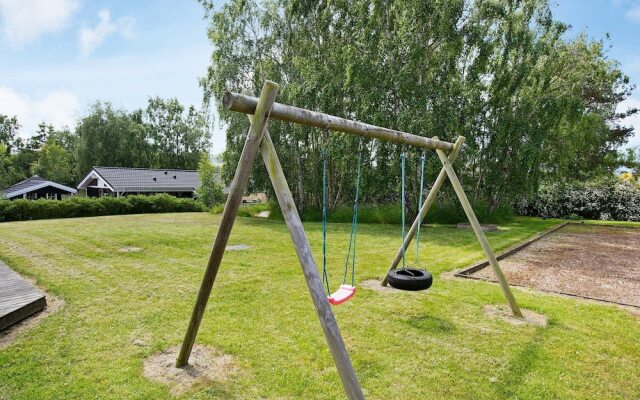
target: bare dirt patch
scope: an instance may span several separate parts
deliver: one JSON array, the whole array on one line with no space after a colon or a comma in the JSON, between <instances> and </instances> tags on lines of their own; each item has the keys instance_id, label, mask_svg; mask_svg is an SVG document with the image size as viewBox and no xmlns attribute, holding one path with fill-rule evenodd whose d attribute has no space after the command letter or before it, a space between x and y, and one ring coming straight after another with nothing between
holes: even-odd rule
<instances>
[{"instance_id":1,"label":"bare dirt patch","mask_svg":"<svg viewBox=\"0 0 640 400\"><path fill-rule=\"evenodd\" d=\"M146 378L169 386L172 395L179 396L187 392L197 384L209 382L225 382L236 370L231 356L204 346L196 345L193 349L188 366L181 368L175 368L175 362L181 346L176 346L152 355L145 361L143 373Z\"/></svg>"},{"instance_id":2,"label":"bare dirt patch","mask_svg":"<svg viewBox=\"0 0 640 400\"><path fill-rule=\"evenodd\" d=\"M500 261L501 267L509 283L515 285L535 288L541 290L637 307L640 307L640 229L611 227L591 225L572 225L564 227ZM470 275L472 277L496 282L496 278L491 268L484 268Z\"/></svg>"},{"instance_id":3,"label":"bare dirt patch","mask_svg":"<svg viewBox=\"0 0 640 400\"><path fill-rule=\"evenodd\" d=\"M547 327L548 323L547 317L541 314L525 309L521 309L524 318L520 318L514 317L509 307L504 305L485 305L484 310L486 315L492 318L497 318L516 326L525 325L533 325L541 327Z\"/></svg>"},{"instance_id":4,"label":"bare dirt patch","mask_svg":"<svg viewBox=\"0 0 640 400\"><path fill-rule=\"evenodd\" d=\"M19 337L42 322L47 316L56 312L64 306L64 300L56 297L46 292L45 294L47 306L41 311L32 315L0 332L0 349L6 348L10 345ZM35 284L34 282L30 280L31 282Z\"/></svg>"},{"instance_id":5,"label":"bare dirt patch","mask_svg":"<svg viewBox=\"0 0 640 400\"><path fill-rule=\"evenodd\" d=\"M251 248L252 247L244 244L237 244L235 245L230 245L226 246L225 251L238 251L247 250Z\"/></svg>"},{"instance_id":6,"label":"bare dirt patch","mask_svg":"<svg viewBox=\"0 0 640 400\"><path fill-rule=\"evenodd\" d=\"M138 253L143 251L143 249L139 247L123 247L119 249L118 248L118 252L123 253Z\"/></svg>"}]
</instances>

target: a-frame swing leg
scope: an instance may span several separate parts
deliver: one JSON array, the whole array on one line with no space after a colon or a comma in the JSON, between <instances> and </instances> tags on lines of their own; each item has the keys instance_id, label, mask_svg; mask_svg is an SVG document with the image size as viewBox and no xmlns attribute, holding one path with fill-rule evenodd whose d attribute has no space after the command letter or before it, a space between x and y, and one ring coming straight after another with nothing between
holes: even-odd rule
<instances>
[{"instance_id":1,"label":"a-frame swing leg","mask_svg":"<svg viewBox=\"0 0 640 400\"><path fill-rule=\"evenodd\" d=\"M420 225L426 216L428 211L435 200L438 192L446 179L447 175L445 168L442 168L439 174L420 209L419 213L405 237L404 242L404 246L405 252L416 234L418 226ZM449 153L448 157L451 162L454 162L457 157L465 139L463 136L459 136L454 144L453 148ZM403 250L403 245L398 250L388 270L389 272L397 268L398 265L402 258ZM388 282L388 273L386 273L381 283L382 286L387 286Z\"/></svg>"},{"instance_id":2,"label":"a-frame swing leg","mask_svg":"<svg viewBox=\"0 0 640 400\"><path fill-rule=\"evenodd\" d=\"M218 230L192 314L176 363L177 368L187 365L198 330L227 244L236 215L250 175L252 166L258 151L278 89L279 85L270 81L265 81L256 109L254 121L249 130L238 164L221 219Z\"/></svg>"},{"instance_id":3,"label":"a-frame swing leg","mask_svg":"<svg viewBox=\"0 0 640 400\"><path fill-rule=\"evenodd\" d=\"M487 239L475 214L458 178L448 157L442 150L436 150L437 153L449 178L475 234L491 265L497 278L501 288L508 302L514 317L523 318L522 313L511 291L508 283L489 244Z\"/></svg>"},{"instance_id":4,"label":"a-frame swing leg","mask_svg":"<svg viewBox=\"0 0 640 400\"><path fill-rule=\"evenodd\" d=\"M260 149L281 210L288 228L311 296L319 318L322 328L348 399L353 400L363 400L364 396L352 365L321 280L300 218L276 152L268 132L265 132Z\"/></svg>"},{"instance_id":5,"label":"a-frame swing leg","mask_svg":"<svg viewBox=\"0 0 640 400\"><path fill-rule=\"evenodd\" d=\"M229 235L250 174L250 169L258 149L259 144L266 166L303 270L304 275L321 323L328 344L348 398L352 400L364 400L364 396L354 371L322 284L297 210L273 145L266 129L267 120L278 89L278 84L267 81L263 87L258 105L253 116L249 115L251 125L224 210L219 228L188 328L175 366L181 367L187 364L208 299L215 280Z\"/></svg>"}]
</instances>

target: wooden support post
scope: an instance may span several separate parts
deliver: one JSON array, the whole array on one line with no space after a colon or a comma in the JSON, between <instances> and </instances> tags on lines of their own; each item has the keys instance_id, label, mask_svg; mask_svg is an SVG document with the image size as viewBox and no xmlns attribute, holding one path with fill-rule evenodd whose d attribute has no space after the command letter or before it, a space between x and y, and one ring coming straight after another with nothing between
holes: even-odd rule
<instances>
[{"instance_id":1,"label":"wooden support post","mask_svg":"<svg viewBox=\"0 0 640 400\"><path fill-rule=\"evenodd\" d=\"M192 314L176 364L177 368L187 365L196 336L214 283L235 219L239 207L250 175L252 166L268 122L269 115L279 87L275 82L266 81L263 86L258 104L255 111L254 123L250 127L244 147L237 166L235 174L220 222L218 230Z\"/></svg>"},{"instance_id":2,"label":"wooden support post","mask_svg":"<svg viewBox=\"0 0 640 400\"><path fill-rule=\"evenodd\" d=\"M264 134L261 145L261 152L281 210L288 228L310 293L320 321L324 334L336 366L348 399L353 400L363 400L364 396L352 365L325 291L296 207L272 141L267 130Z\"/></svg>"},{"instance_id":3,"label":"wooden support post","mask_svg":"<svg viewBox=\"0 0 640 400\"><path fill-rule=\"evenodd\" d=\"M405 253L412 240L416 232L418 227L422 222L436 198L438 192L446 179L447 175L445 168L443 168L440 172L421 208L419 213L404 239L404 245ZM396 269L402 258L403 250L403 245L398 250L390 266L381 283L382 286L388 286L388 272ZM449 154L448 157L451 162L454 162L457 157L465 139L463 136L459 136L454 144L453 148Z\"/></svg>"},{"instance_id":4,"label":"wooden support post","mask_svg":"<svg viewBox=\"0 0 640 400\"><path fill-rule=\"evenodd\" d=\"M522 313L511 291L508 283L489 244L487 239L475 214L460 182L447 155L441 150L436 150L437 153L449 178L477 238L486 255L489 262L492 267L505 296L508 302L514 317L523 318Z\"/></svg>"}]
</instances>

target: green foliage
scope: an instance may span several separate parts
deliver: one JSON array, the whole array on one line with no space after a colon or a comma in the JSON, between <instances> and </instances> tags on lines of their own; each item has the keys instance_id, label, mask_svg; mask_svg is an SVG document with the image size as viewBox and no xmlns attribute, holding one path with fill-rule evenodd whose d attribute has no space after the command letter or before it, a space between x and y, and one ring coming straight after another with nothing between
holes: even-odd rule
<instances>
[{"instance_id":1,"label":"green foliage","mask_svg":"<svg viewBox=\"0 0 640 400\"><path fill-rule=\"evenodd\" d=\"M153 148L153 164L162 168L194 169L198 166L200 154L208 149L209 143L209 135L204 114L200 112L191 106L185 111L185 107L176 99L163 99L157 97L149 99L147 108L144 114L144 120Z\"/></svg>"},{"instance_id":2,"label":"green foliage","mask_svg":"<svg viewBox=\"0 0 640 400\"><path fill-rule=\"evenodd\" d=\"M150 167L150 146L147 140L147 131L138 117L123 110L116 109L109 103L96 102L92 105L88 114L81 119L76 129L77 140L76 161L76 179L83 177L93 166L128 167Z\"/></svg>"},{"instance_id":3,"label":"green foliage","mask_svg":"<svg viewBox=\"0 0 640 400\"><path fill-rule=\"evenodd\" d=\"M40 176L46 179L66 185L73 185L74 181L72 166L72 154L61 146L53 142L46 144L40 149L37 160L31 167L31 174Z\"/></svg>"},{"instance_id":4,"label":"green foliage","mask_svg":"<svg viewBox=\"0 0 640 400\"><path fill-rule=\"evenodd\" d=\"M382 205L360 205L358 212L358 223L386 224L401 224L402 209L400 204L384 204ZM468 221L461 206L455 203L437 203L430 209L423 223L452 224ZM513 220L513 210L509 207L503 206L491 209L485 204L476 202L473 206L480 223L504 223ZM353 214L353 207L339 206L330 211L328 215L328 221L332 223L351 223ZM308 208L300 213L301 219L306 222L320 222L322 217L322 209ZM273 204L271 208L270 218L283 221L283 216L277 205ZM413 219L408 217L407 224L411 224Z\"/></svg>"},{"instance_id":5,"label":"green foliage","mask_svg":"<svg viewBox=\"0 0 640 400\"><path fill-rule=\"evenodd\" d=\"M179 212L196 212L203 211L203 206L195 200L186 198L177 198L164 193L149 196L139 195L116 198L108 196L97 198L73 197L58 201L41 199L37 200L0 200L0 222L60 218L68 218L109 215Z\"/></svg>"},{"instance_id":6,"label":"green foliage","mask_svg":"<svg viewBox=\"0 0 640 400\"><path fill-rule=\"evenodd\" d=\"M244 217L254 217L261 212L266 211L271 211L277 209L277 205L269 203L259 203L255 204L243 204L238 208L237 216ZM224 209L224 204L217 204L210 209L213 214L221 214Z\"/></svg>"},{"instance_id":7,"label":"green foliage","mask_svg":"<svg viewBox=\"0 0 640 400\"><path fill-rule=\"evenodd\" d=\"M11 182L12 166L12 161L10 155L7 150L7 147L2 143L0 143L0 189L4 189L5 187L9 186Z\"/></svg>"},{"instance_id":8,"label":"green foliage","mask_svg":"<svg viewBox=\"0 0 640 400\"><path fill-rule=\"evenodd\" d=\"M616 105L628 95L631 87L615 61L607 59L604 43L589 41L584 35L570 41L563 39L568 26L554 20L547 0L479 1L394 0L383 2L367 1L233 0L214 11L213 2L202 0L210 22L209 36L214 48L207 77L203 81L206 100L220 99L224 91L249 89L256 93L266 78L282 83L278 101L314 110L451 141L460 133L467 137L467 147L456 165L466 187L472 187L471 198L494 209L525 193L535 192L540 182L572 175L588 176L612 172L614 166L606 164L615 147L626 140L632 131L619 125L620 116L615 113ZM320 153L323 143L319 129L277 122L268 126L299 208L319 207L321 195ZM399 176L399 152L409 152L408 203L415 204L418 183L417 162L419 151L377 141L367 141L364 153L363 201L371 203L398 202ZM351 202L359 139L333 133L326 144L331 156L328 178L328 194L332 207ZM229 180L241 152L247 127L246 116L228 112L217 102L221 118L228 124L224 174ZM270 190L265 168L257 168L253 176L251 191ZM441 167L436 156L429 156L426 181L432 181Z\"/></svg>"},{"instance_id":9,"label":"green foliage","mask_svg":"<svg viewBox=\"0 0 640 400\"><path fill-rule=\"evenodd\" d=\"M543 186L536 194L524 198L517 202L516 211L522 215L540 216L547 218L586 219L628 221L640 221L640 186L631 182L619 181L615 179L601 179L585 182L558 183Z\"/></svg>"},{"instance_id":10,"label":"green foliage","mask_svg":"<svg viewBox=\"0 0 640 400\"><path fill-rule=\"evenodd\" d=\"M15 116L11 117L6 115L0 114L0 145L4 145L4 151L7 153L11 153L12 147L15 143L17 131L20 129L20 124Z\"/></svg>"},{"instance_id":11,"label":"green foliage","mask_svg":"<svg viewBox=\"0 0 640 400\"><path fill-rule=\"evenodd\" d=\"M201 154L200 161L198 165L198 172L201 182L201 186L196 191L196 198L207 207L211 207L217 204L221 204L225 199L222 186L220 185L219 170L210 162L208 154L205 153Z\"/></svg>"}]
</instances>

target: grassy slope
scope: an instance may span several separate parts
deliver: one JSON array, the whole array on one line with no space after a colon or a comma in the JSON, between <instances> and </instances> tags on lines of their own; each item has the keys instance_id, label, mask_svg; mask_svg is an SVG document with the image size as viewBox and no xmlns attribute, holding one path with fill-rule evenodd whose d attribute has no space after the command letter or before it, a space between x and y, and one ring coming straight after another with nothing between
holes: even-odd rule
<instances>
[{"instance_id":1,"label":"grassy slope","mask_svg":"<svg viewBox=\"0 0 640 400\"><path fill-rule=\"evenodd\" d=\"M167 214L11 223L0 224L0 256L19 272L37 279L38 283L66 301L64 308L0 353L0 398L23 399L138 398L161 399L170 397L166 387L145 380L141 374L143 360L151 353L178 344L182 339L219 217L205 214ZM628 399L640 397L640 322L618 308L514 290L521 306L546 314L551 319L548 329L513 326L484 317L483 304L504 303L498 286L482 282L437 279L429 293L381 293L361 288L353 301L334 309L366 395L372 399ZM227 253L197 341L233 354L243 372L224 384L205 385L189 393L185 398L267 399L341 399L344 394L317 320L284 224L274 221L239 218L230 242L253 245L253 250ZM483 256L471 232L443 226L424 229L423 264L437 274L467 265ZM381 277L399 242L398 226L361 225L358 280ZM504 248L554 224L550 221L523 218L488 236L496 249ZM329 236L333 285L337 286L350 225L333 223ZM320 224L305 224L316 255L320 255ZM124 246L143 247L145 252L124 254L115 251Z\"/></svg>"}]
</instances>

